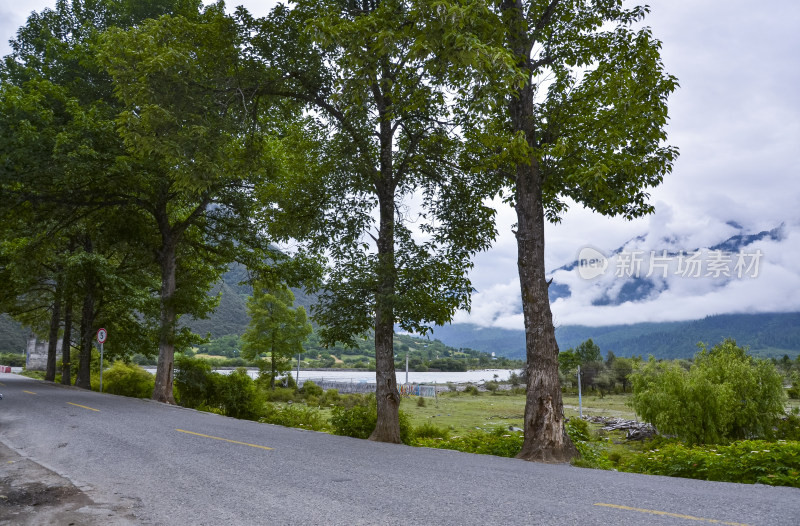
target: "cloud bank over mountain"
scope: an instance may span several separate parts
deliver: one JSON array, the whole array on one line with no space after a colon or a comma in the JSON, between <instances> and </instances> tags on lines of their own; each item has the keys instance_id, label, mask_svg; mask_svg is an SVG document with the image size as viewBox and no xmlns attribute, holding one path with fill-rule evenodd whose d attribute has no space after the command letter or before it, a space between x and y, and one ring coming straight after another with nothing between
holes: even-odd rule
<instances>
[{"instance_id":1,"label":"cloud bank over mountain","mask_svg":"<svg viewBox=\"0 0 800 526\"><path fill-rule=\"evenodd\" d=\"M716 222L708 221L701 227L690 222L682 224L669 217L669 206L663 205L667 212L654 216L647 231L612 250L588 244L590 254L596 254L596 260L579 260L580 251L548 275L553 279L550 290L554 320L557 325L580 325L597 326L649 322L693 320L716 314L800 311L800 258L800 225L784 223L768 230L754 232L733 221ZM518 281L514 276L476 292L471 313L459 313L454 323L472 323L480 326L518 329L523 327Z\"/></svg>"}]
</instances>

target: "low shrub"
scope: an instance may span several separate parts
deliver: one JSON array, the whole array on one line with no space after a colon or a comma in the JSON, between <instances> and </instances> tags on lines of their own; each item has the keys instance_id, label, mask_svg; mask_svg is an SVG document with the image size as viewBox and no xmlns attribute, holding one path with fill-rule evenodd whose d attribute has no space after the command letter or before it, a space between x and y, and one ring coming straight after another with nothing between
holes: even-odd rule
<instances>
[{"instance_id":1,"label":"low shrub","mask_svg":"<svg viewBox=\"0 0 800 526\"><path fill-rule=\"evenodd\" d=\"M311 380L306 380L303 384L302 388L299 391L308 396L314 396L319 397L324 393L323 389Z\"/></svg>"},{"instance_id":2,"label":"low shrub","mask_svg":"<svg viewBox=\"0 0 800 526\"><path fill-rule=\"evenodd\" d=\"M326 420L317 409L294 404L283 407L278 407L267 402L262 409L263 416L259 420L259 422L279 425L287 427L293 427L321 431L328 429L328 424Z\"/></svg>"},{"instance_id":3,"label":"low shrub","mask_svg":"<svg viewBox=\"0 0 800 526\"><path fill-rule=\"evenodd\" d=\"M210 365L206 360L180 355L176 355L175 361L174 384L178 403L184 407L198 408L207 403L209 394L211 369Z\"/></svg>"},{"instance_id":4,"label":"low shrub","mask_svg":"<svg viewBox=\"0 0 800 526\"><path fill-rule=\"evenodd\" d=\"M578 451L580 457L573 459L572 464L579 467L599 469L612 469L614 461L610 460L602 444L595 438L591 432L588 424L585 420L578 418L571 418L565 425L565 429L570 438Z\"/></svg>"},{"instance_id":5,"label":"low shrub","mask_svg":"<svg viewBox=\"0 0 800 526\"><path fill-rule=\"evenodd\" d=\"M783 440L800 441L800 412L794 412L777 421L774 431L774 438Z\"/></svg>"},{"instance_id":6,"label":"low shrub","mask_svg":"<svg viewBox=\"0 0 800 526\"><path fill-rule=\"evenodd\" d=\"M337 389L329 389L322 394L319 398L318 403L321 406L328 406L335 405L341 398Z\"/></svg>"},{"instance_id":7,"label":"low shrub","mask_svg":"<svg viewBox=\"0 0 800 526\"><path fill-rule=\"evenodd\" d=\"M296 393L293 388L277 387L274 389L269 389L269 387L263 388L263 384L259 383L259 386L263 396L266 401L275 402L283 402L294 401L296 397Z\"/></svg>"},{"instance_id":8,"label":"low shrub","mask_svg":"<svg viewBox=\"0 0 800 526\"><path fill-rule=\"evenodd\" d=\"M417 398L416 405L419 407L424 407L426 406L426 402L424 397L420 396Z\"/></svg>"},{"instance_id":9,"label":"low shrub","mask_svg":"<svg viewBox=\"0 0 800 526\"><path fill-rule=\"evenodd\" d=\"M26 358L25 354L19 354L13 353L5 352L0 354L0 365L4 365L12 367L24 367L26 364Z\"/></svg>"},{"instance_id":10,"label":"low shrub","mask_svg":"<svg viewBox=\"0 0 800 526\"><path fill-rule=\"evenodd\" d=\"M521 449L524 436L520 433L513 433L502 427L498 427L491 431L473 431L461 436L454 436L444 439L440 437L420 437L415 440L415 445L425 447L456 450L464 452L509 457L515 457Z\"/></svg>"},{"instance_id":11,"label":"low shrub","mask_svg":"<svg viewBox=\"0 0 800 526\"><path fill-rule=\"evenodd\" d=\"M418 427L414 428L413 434L415 440L424 439L436 439L445 440L449 438L450 434L449 429L437 426L431 422L427 422Z\"/></svg>"},{"instance_id":12,"label":"low shrub","mask_svg":"<svg viewBox=\"0 0 800 526\"><path fill-rule=\"evenodd\" d=\"M119 361L114 363L111 367L103 372L103 390L108 393L132 397L143 398L148 398L152 396L155 382L155 377L151 374L139 366L134 364L129 364Z\"/></svg>"},{"instance_id":13,"label":"low shrub","mask_svg":"<svg viewBox=\"0 0 800 526\"><path fill-rule=\"evenodd\" d=\"M473 385L469 385L468 384L464 390L464 393L469 394L476 396L480 395L480 391L478 390L477 386Z\"/></svg>"},{"instance_id":14,"label":"low shrub","mask_svg":"<svg viewBox=\"0 0 800 526\"><path fill-rule=\"evenodd\" d=\"M374 394L364 396L362 403L349 408L342 406L334 407L330 421L334 434L365 439L369 437L375 428L377 420L377 408ZM412 439L412 429L408 416L405 412L399 411L400 438L403 443L410 444Z\"/></svg>"},{"instance_id":15,"label":"low shrub","mask_svg":"<svg viewBox=\"0 0 800 526\"><path fill-rule=\"evenodd\" d=\"M800 441L784 441L770 442L758 440L745 440L726 445L689 447L680 443L667 443L656 449L630 455L622 459L618 468L623 471L690 478L706 480L742 483L758 483L779 486L790 486L800 488Z\"/></svg>"},{"instance_id":16,"label":"low shrub","mask_svg":"<svg viewBox=\"0 0 800 526\"><path fill-rule=\"evenodd\" d=\"M361 405L350 408L346 408L338 406L334 407L330 421L333 428L334 434L365 439L369 437L375 427L377 419L377 411L367 406L359 406Z\"/></svg>"},{"instance_id":17,"label":"low shrub","mask_svg":"<svg viewBox=\"0 0 800 526\"><path fill-rule=\"evenodd\" d=\"M224 415L242 419L255 419L259 417L263 407L264 399L245 369L241 368L226 375L215 373L210 374L211 384L210 393L205 404L210 407L215 407L221 409Z\"/></svg>"}]
</instances>

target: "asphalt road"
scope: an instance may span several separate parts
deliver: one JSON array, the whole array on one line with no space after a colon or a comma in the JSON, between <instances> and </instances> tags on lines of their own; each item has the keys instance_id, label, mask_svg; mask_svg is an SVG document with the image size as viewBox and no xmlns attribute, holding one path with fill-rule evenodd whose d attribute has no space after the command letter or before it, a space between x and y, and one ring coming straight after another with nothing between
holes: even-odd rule
<instances>
[{"instance_id":1,"label":"asphalt road","mask_svg":"<svg viewBox=\"0 0 800 526\"><path fill-rule=\"evenodd\" d=\"M385 444L239 420L156 403L54 385L9 374L0 374L0 441L15 452L70 480L95 502L113 503L108 507L140 524L348 524L437 525L502 524L590 525L595 524L703 524L800 525L800 489L710 482L583 469L565 465L546 465L503 458Z\"/></svg>"}]
</instances>

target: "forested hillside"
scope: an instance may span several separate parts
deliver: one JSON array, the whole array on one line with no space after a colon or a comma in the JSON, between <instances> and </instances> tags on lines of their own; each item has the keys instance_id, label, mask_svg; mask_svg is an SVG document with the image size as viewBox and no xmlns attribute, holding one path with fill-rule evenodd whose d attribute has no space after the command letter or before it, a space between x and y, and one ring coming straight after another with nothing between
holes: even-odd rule
<instances>
[{"instance_id":1,"label":"forested hillside","mask_svg":"<svg viewBox=\"0 0 800 526\"><path fill-rule=\"evenodd\" d=\"M246 305L248 297L252 294L252 288L248 283L250 279L246 268L238 264L233 264L228 272L224 274L221 282L215 285L211 292L212 295L221 294L220 303L217 309L206 319L190 320L187 324L194 332L203 336L208 334L215 339L227 335L241 335L245 330L249 322ZM313 296L309 296L299 289L291 289L295 296L295 306L303 306L308 313L311 304L315 301Z\"/></svg>"},{"instance_id":2,"label":"forested hillside","mask_svg":"<svg viewBox=\"0 0 800 526\"><path fill-rule=\"evenodd\" d=\"M697 342L718 343L725 338L734 338L741 346L749 346L752 354L764 356L782 356L786 354L793 358L800 353L800 313L776 313L772 314L740 314L711 316L701 320L681 322L657 323L645 323L597 327L577 326L562 326L555 330L560 349L564 350L573 347L590 338L601 347L604 354L611 349L618 356L654 355L658 358L690 358L697 352ZM463 346L514 358L524 358L524 331L488 328L460 324L435 328L435 337L452 346Z\"/></svg>"}]
</instances>

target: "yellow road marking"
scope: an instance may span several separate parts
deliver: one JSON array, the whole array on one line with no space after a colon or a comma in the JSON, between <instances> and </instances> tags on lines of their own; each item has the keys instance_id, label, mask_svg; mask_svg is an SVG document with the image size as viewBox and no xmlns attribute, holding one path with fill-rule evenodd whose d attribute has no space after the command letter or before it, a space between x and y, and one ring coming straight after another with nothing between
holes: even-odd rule
<instances>
[{"instance_id":1,"label":"yellow road marking","mask_svg":"<svg viewBox=\"0 0 800 526\"><path fill-rule=\"evenodd\" d=\"M218 440L236 444L244 445L257 448L268 450L272 450L274 448L264 446L232 440L203 434L184 430L180 429L176 429L176 431L183 433L189 434L206 438Z\"/></svg>"},{"instance_id":2,"label":"yellow road marking","mask_svg":"<svg viewBox=\"0 0 800 526\"><path fill-rule=\"evenodd\" d=\"M2 382L0 382L0 386L4 386L6 385Z\"/></svg>"},{"instance_id":3,"label":"yellow road marking","mask_svg":"<svg viewBox=\"0 0 800 526\"><path fill-rule=\"evenodd\" d=\"M656 510L652 510L605 503L595 503L594 506L599 506L623 510L651 514L661 516L666 516L688 520L733 526L749 526L742 523L724 521L720 520L697 517L689 515L679 514Z\"/></svg>"},{"instance_id":4,"label":"yellow road marking","mask_svg":"<svg viewBox=\"0 0 800 526\"><path fill-rule=\"evenodd\" d=\"M93 411L98 412L100 412L100 410L86 406L69 402L66 402L69 404L78 407Z\"/></svg>"},{"instance_id":5,"label":"yellow road marking","mask_svg":"<svg viewBox=\"0 0 800 526\"><path fill-rule=\"evenodd\" d=\"M37 393L25 390L21 391L28 394L36 395Z\"/></svg>"}]
</instances>

